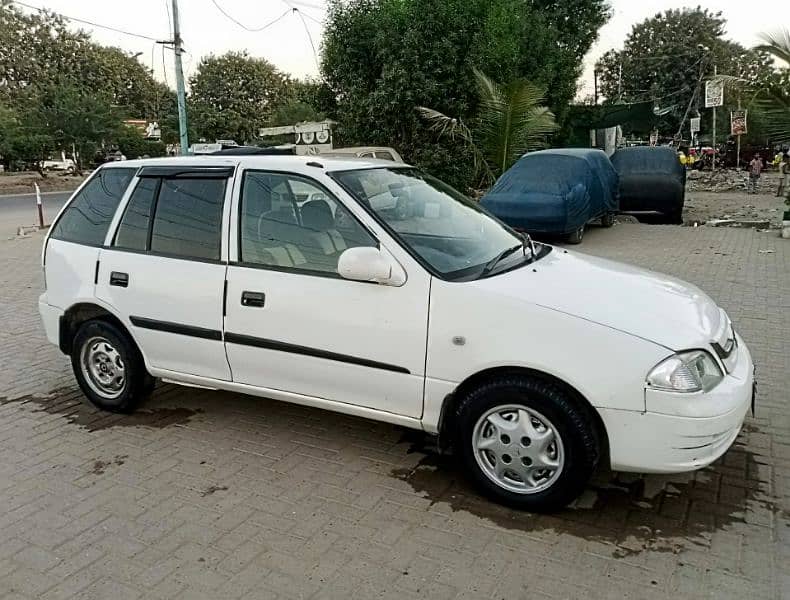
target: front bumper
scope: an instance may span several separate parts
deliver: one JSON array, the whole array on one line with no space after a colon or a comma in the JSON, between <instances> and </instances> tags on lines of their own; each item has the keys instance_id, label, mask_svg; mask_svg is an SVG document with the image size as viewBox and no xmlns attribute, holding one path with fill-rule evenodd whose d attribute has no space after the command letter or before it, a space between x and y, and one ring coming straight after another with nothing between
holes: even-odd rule
<instances>
[{"instance_id":1,"label":"front bumper","mask_svg":"<svg viewBox=\"0 0 790 600\"><path fill-rule=\"evenodd\" d=\"M39 298L39 311L44 327L47 338L49 342L58 346L60 341L59 336L60 318L64 312L59 308L51 305L46 302L46 294L42 294Z\"/></svg>"},{"instance_id":2,"label":"front bumper","mask_svg":"<svg viewBox=\"0 0 790 600\"><path fill-rule=\"evenodd\" d=\"M641 412L607 409L599 409L609 437L611 466L613 470L649 473L668 473L690 471L707 466L723 455L736 439L747 413L752 405L754 390L754 365L747 347L739 337L739 354L735 369L729 374L711 391L692 394L673 393L647 389L645 393L646 412Z\"/></svg>"}]
</instances>

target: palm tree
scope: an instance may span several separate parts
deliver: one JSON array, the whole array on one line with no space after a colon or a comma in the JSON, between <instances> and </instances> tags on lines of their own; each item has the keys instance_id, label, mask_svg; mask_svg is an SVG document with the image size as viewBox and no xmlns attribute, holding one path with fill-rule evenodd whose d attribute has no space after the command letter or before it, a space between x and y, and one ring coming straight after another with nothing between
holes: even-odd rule
<instances>
[{"instance_id":1,"label":"palm tree","mask_svg":"<svg viewBox=\"0 0 790 600\"><path fill-rule=\"evenodd\" d=\"M790 97L787 89L768 89L761 92L758 105L771 124L768 129L768 133L773 140L784 142L790 142ZM766 51L785 64L790 69L790 31L785 29L774 33L764 33L759 36L763 42L756 49Z\"/></svg>"},{"instance_id":2,"label":"palm tree","mask_svg":"<svg viewBox=\"0 0 790 600\"><path fill-rule=\"evenodd\" d=\"M472 149L476 174L485 183L491 183L526 152L545 145L546 137L558 128L553 113L543 105L543 91L526 80L518 79L504 86L499 85L477 69L473 69L479 100L479 113L467 126L460 118L456 119L430 108L418 107L420 114L430 122L430 128L441 136L460 139Z\"/></svg>"}]
</instances>

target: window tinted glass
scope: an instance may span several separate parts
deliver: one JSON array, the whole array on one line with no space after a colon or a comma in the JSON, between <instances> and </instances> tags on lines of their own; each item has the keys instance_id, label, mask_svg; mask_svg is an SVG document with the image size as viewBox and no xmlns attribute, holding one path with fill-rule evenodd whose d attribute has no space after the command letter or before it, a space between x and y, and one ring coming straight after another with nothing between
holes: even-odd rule
<instances>
[{"instance_id":1,"label":"window tinted glass","mask_svg":"<svg viewBox=\"0 0 790 600\"><path fill-rule=\"evenodd\" d=\"M139 182L132 194L116 234L114 245L118 247L137 250L147 250L147 241L152 209L160 180L152 178L142 178Z\"/></svg>"},{"instance_id":2,"label":"window tinted glass","mask_svg":"<svg viewBox=\"0 0 790 600\"><path fill-rule=\"evenodd\" d=\"M376 151L375 156L376 154L376 158L380 159L393 161L395 160L391 153L386 151Z\"/></svg>"},{"instance_id":3,"label":"window tinted glass","mask_svg":"<svg viewBox=\"0 0 790 600\"><path fill-rule=\"evenodd\" d=\"M307 271L337 273L337 262L341 253L349 247L375 246L376 242L343 205L319 186L306 179L288 175L254 172L245 173L241 202L240 258L242 262Z\"/></svg>"},{"instance_id":4,"label":"window tinted glass","mask_svg":"<svg viewBox=\"0 0 790 600\"><path fill-rule=\"evenodd\" d=\"M57 239L95 245L101 245L104 241L111 220L126 189L134 175L136 169L126 168L110 168L100 170L86 185L72 201L54 226L51 236Z\"/></svg>"},{"instance_id":5,"label":"window tinted glass","mask_svg":"<svg viewBox=\"0 0 790 600\"><path fill-rule=\"evenodd\" d=\"M226 179L197 179L179 178L162 180L154 221L150 251L194 258L218 260L220 256L221 224Z\"/></svg>"}]
</instances>

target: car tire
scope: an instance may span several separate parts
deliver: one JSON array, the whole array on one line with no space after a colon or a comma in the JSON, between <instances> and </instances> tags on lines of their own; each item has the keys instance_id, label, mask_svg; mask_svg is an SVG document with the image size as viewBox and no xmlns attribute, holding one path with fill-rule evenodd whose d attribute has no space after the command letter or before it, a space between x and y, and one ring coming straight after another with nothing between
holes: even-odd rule
<instances>
[{"instance_id":1,"label":"car tire","mask_svg":"<svg viewBox=\"0 0 790 600\"><path fill-rule=\"evenodd\" d=\"M600 441L588 410L580 406L561 387L538 378L516 375L495 378L477 387L460 400L455 415L456 437L454 446L469 477L483 493L501 503L516 508L536 512L558 510L579 496L591 477L600 457Z\"/></svg>"},{"instance_id":2,"label":"car tire","mask_svg":"<svg viewBox=\"0 0 790 600\"><path fill-rule=\"evenodd\" d=\"M101 320L91 320L81 325L75 335L72 346L71 359L73 371L80 387L91 403L102 410L119 413L131 413L141 401L149 395L153 389L155 381L146 370L143 359L136 345L126 333L112 323Z\"/></svg>"},{"instance_id":3,"label":"car tire","mask_svg":"<svg viewBox=\"0 0 790 600\"><path fill-rule=\"evenodd\" d=\"M583 240L585 229L585 225L582 225L581 227L567 235L567 242L570 244L580 244Z\"/></svg>"},{"instance_id":4,"label":"car tire","mask_svg":"<svg viewBox=\"0 0 790 600\"><path fill-rule=\"evenodd\" d=\"M601 218L601 225L606 228L609 228L613 226L615 222L615 213L605 213Z\"/></svg>"}]
</instances>

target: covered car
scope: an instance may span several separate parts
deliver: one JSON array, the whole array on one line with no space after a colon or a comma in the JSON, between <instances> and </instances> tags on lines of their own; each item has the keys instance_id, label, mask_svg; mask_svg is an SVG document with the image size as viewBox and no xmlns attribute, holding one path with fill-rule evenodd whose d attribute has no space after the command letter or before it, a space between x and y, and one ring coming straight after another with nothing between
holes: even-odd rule
<instances>
[{"instance_id":1,"label":"covered car","mask_svg":"<svg viewBox=\"0 0 790 600\"><path fill-rule=\"evenodd\" d=\"M585 226L589 221L599 218L604 226L611 226L618 207L618 175L604 151L593 149L571 148L544 150L526 154L498 179L494 186L481 200L481 204L490 212L515 229L537 234L554 234L567 235L571 243L581 242Z\"/></svg>"},{"instance_id":2,"label":"covered car","mask_svg":"<svg viewBox=\"0 0 790 600\"><path fill-rule=\"evenodd\" d=\"M641 215L661 215L667 222L682 224L682 214L685 196L686 171L679 161L675 149L668 147L643 147L620 148L613 155L611 161L618 173L620 185L620 211Z\"/></svg>"}]
</instances>

